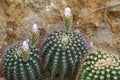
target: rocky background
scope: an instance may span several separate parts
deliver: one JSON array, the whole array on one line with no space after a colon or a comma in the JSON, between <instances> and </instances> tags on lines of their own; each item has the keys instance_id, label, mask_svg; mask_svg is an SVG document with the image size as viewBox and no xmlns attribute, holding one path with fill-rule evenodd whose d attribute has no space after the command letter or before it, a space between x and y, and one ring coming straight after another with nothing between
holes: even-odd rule
<instances>
[{"instance_id":1,"label":"rocky background","mask_svg":"<svg viewBox=\"0 0 120 80\"><path fill-rule=\"evenodd\" d=\"M112 54L119 54L120 52L120 6L115 7L107 9L106 14L105 13L104 9L100 10L96 10L96 9L104 7L106 3L106 0L0 0L0 54L10 45L14 42L16 42L22 40L26 40L30 38L31 32L30 33L32 25L35 23L37 24L40 30L41 35L40 36L41 39L44 38L44 35L50 32L55 29L59 29L60 27L64 27L63 24L63 12L66 7L70 7L71 8L74 19L73 20L73 28L77 31L78 31L83 35L84 35L89 44L88 45L91 51L96 50L103 50L107 51ZM117 2L120 1L120 0L108 0L108 5L112 5L112 4Z\"/></svg>"},{"instance_id":2,"label":"rocky background","mask_svg":"<svg viewBox=\"0 0 120 80\"><path fill-rule=\"evenodd\" d=\"M29 38L31 34L31 28L34 23L36 23L38 26L40 30L44 30L40 33L48 32L54 29L59 27L63 27L63 20L62 18L64 9L68 6L69 7L72 9L72 13L74 18L73 23L73 28L77 30L75 31L80 31L86 38L86 40L91 44L87 45L93 50L100 49L104 49L111 52L120 53L120 25L119 27L120 19L120 11L119 13L120 6L109 9L107 9L106 16L104 10L101 10L95 11L96 9L104 7L106 3L105 4L105 0L59 0L13 0L1 0L0 3L0 49L1 54L4 49L14 42L21 40L24 40L29 39ZM108 5L110 5L114 3L120 1L118 0L110 0L109 2L108 0Z\"/></svg>"},{"instance_id":3,"label":"rocky background","mask_svg":"<svg viewBox=\"0 0 120 80\"><path fill-rule=\"evenodd\" d=\"M89 45L92 50L97 49L104 49L111 52L119 53L120 51L120 28L119 24L120 18L120 11L119 13L120 7L118 7L120 6L109 9L107 9L106 16L104 10L101 10L95 11L96 9L104 7L106 3L105 2L107 1L103 0L102 1L100 0L1 0L0 3L0 49L1 54L2 52L2 51L12 43L20 40L24 40L29 39L29 38L31 34L31 28L34 23L36 23L38 26L40 30L45 30L43 31L47 32L59 27L63 27L63 20L62 18L64 9L68 6L69 7L72 9L72 13L74 18L73 23L73 28L74 28L78 31L79 31L85 36L87 41L88 41ZM108 0L108 5L110 5L114 3L120 1L118 0Z\"/></svg>"}]
</instances>

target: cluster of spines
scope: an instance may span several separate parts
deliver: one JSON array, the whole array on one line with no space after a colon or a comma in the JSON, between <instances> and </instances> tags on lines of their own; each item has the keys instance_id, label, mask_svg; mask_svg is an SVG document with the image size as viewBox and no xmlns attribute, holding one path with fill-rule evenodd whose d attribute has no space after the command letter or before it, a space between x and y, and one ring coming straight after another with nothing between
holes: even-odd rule
<instances>
[{"instance_id":1,"label":"cluster of spines","mask_svg":"<svg viewBox=\"0 0 120 80\"><path fill-rule=\"evenodd\" d=\"M77 79L75 80L119 80L120 78L120 58L117 56L110 55L105 52L100 51L96 51L96 52L91 53L86 57L82 63L83 63L81 67L80 66L80 70L78 74L77 75Z\"/></svg>"},{"instance_id":2,"label":"cluster of spines","mask_svg":"<svg viewBox=\"0 0 120 80\"><path fill-rule=\"evenodd\" d=\"M24 61L22 56L22 52L21 43L17 43L19 44L16 44L11 47L4 52L4 55L2 61L4 72L4 76L5 76L10 80L39 80L40 76L39 78L40 72L40 58L37 50L35 49L37 48L30 48L30 53L29 51L30 56L28 60L29 61Z\"/></svg>"},{"instance_id":3,"label":"cluster of spines","mask_svg":"<svg viewBox=\"0 0 120 80\"><path fill-rule=\"evenodd\" d=\"M85 52L86 54L87 50L86 44L84 40L80 34L76 33L73 31L71 31L68 33L62 30L60 31L56 31L50 34L44 44L43 52L44 52L46 59L46 69L48 69L52 71L50 72L53 77L53 73L55 75L64 76L62 75L65 74L65 75L69 74L70 77L72 72L72 71L74 68L76 64L79 60L84 54ZM59 74L62 73L63 73L63 74ZM59 73L58 71L59 69Z\"/></svg>"}]
</instances>

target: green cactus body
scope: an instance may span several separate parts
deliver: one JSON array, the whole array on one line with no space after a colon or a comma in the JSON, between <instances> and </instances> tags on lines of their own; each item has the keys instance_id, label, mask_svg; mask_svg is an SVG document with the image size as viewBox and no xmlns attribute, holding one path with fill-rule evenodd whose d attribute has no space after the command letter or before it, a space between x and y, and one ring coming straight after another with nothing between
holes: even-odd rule
<instances>
[{"instance_id":1,"label":"green cactus body","mask_svg":"<svg viewBox=\"0 0 120 80\"><path fill-rule=\"evenodd\" d=\"M49 80L70 80L71 76L76 64L81 58L87 50L86 44L84 40L80 34L73 31L70 31L69 33L63 30L58 30L60 31L55 31L49 35L44 44L43 48L43 52L45 56L45 60L46 76L47 76Z\"/></svg>"},{"instance_id":2,"label":"green cactus body","mask_svg":"<svg viewBox=\"0 0 120 80\"><path fill-rule=\"evenodd\" d=\"M120 78L120 58L118 56L114 56L106 54L105 52L97 51L95 52L94 52L90 54L86 57L82 63L83 63L79 71L79 75L78 73L77 78L76 80L119 80Z\"/></svg>"},{"instance_id":3,"label":"green cactus body","mask_svg":"<svg viewBox=\"0 0 120 80\"><path fill-rule=\"evenodd\" d=\"M19 44L16 44L11 47L5 51L3 56L2 61L4 72L4 76L9 80L39 80L40 76L39 78L40 72L40 58L38 52L36 48L29 48L29 57L27 61L24 61L22 56L22 52L21 43L17 43Z\"/></svg>"}]
</instances>

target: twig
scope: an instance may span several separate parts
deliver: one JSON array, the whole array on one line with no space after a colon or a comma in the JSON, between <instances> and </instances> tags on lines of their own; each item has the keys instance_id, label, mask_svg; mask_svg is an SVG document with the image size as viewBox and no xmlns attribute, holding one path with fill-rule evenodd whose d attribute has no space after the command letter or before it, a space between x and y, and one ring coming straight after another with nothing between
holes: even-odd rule
<instances>
[{"instance_id":1,"label":"twig","mask_svg":"<svg viewBox=\"0 0 120 80\"><path fill-rule=\"evenodd\" d=\"M111 6L101 7L103 8L98 8L94 10L89 14L88 15L88 16L95 12L97 11L106 9L115 7L120 5L120 2L115 2L117 3L113 3ZM88 17L88 18L89 18L90 17Z\"/></svg>"},{"instance_id":2,"label":"twig","mask_svg":"<svg viewBox=\"0 0 120 80\"><path fill-rule=\"evenodd\" d=\"M120 5L120 1L115 3L114 3L110 6L103 7L95 9L87 15L86 16L85 20L90 18L90 15L95 12L97 11L106 9L115 7ZM79 24L82 25L84 23ZM84 22L84 21L83 20L83 22Z\"/></svg>"},{"instance_id":3,"label":"twig","mask_svg":"<svg viewBox=\"0 0 120 80\"><path fill-rule=\"evenodd\" d=\"M110 6L108 6L100 8L95 9L93 12L100 10L107 9L108 8L112 8L120 5L120 2L117 2L115 3Z\"/></svg>"},{"instance_id":4,"label":"twig","mask_svg":"<svg viewBox=\"0 0 120 80\"><path fill-rule=\"evenodd\" d=\"M108 0L106 0L106 2L104 12L104 19L106 23L106 15L107 9L106 9L108 5Z\"/></svg>"}]
</instances>

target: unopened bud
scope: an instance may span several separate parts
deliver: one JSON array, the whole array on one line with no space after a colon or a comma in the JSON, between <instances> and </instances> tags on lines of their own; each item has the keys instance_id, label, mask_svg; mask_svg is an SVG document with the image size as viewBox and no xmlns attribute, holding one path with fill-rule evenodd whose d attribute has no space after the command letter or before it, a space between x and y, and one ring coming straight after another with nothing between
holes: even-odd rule
<instances>
[{"instance_id":1,"label":"unopened bud","mask_svg":"<svg viewBox=\"0 0 120 80\"><path fill-rule=\"evenodd\" d=\"M64 14L66 16L71 16L72 14L71 15L71 10L68 6L66 9L65 7Z\"/></svg>"},{"instance_id":2,"label":"unopened bud","mask_svg":"<svg viewBox=\"0 0 120 80\"><path fill-rule=\"evenodd\" d=\"M26 51L29 49L29 46L27 42L28 41L24 41L22 44L22 49Z\"/></svg>"},{"instance_id":3,"label":"unopened bud","mask_svg":"<svg viewBox=\"0 0 120 80\"><path fill-rule=\"evenodd\" d=\"M33 32L36 32L34 33L38 32L38 29L37 24L34 24L32 28Z\"/></svg>"}]
</instances>

